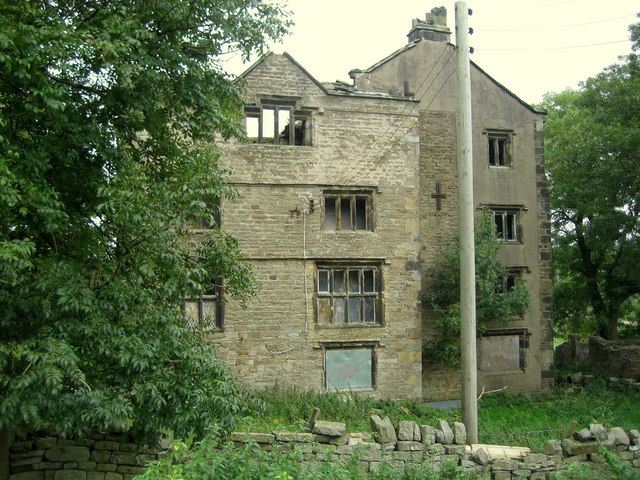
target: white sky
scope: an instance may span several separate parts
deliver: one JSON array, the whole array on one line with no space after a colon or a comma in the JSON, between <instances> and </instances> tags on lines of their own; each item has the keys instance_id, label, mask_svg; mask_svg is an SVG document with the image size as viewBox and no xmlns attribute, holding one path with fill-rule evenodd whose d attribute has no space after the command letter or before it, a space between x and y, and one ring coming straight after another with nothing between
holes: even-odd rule
<instances>
[{"instance_id":1,"label":"white sky","mask_svg":"<svg viewBox=\"0 0 640 480\"><path fill-rule=\"evenodd\" d=\"M598 73L607 66L618 61L618 56L631 53L628 25L639 22L640 2L631 0L467 0L467 7L474 10L468 25L475 30L469 41L475 52L470 58L499 82L528 103L540 102L543 94L577 87L579 82ZM271 46L277 54L286 51L319 81L343 80L352 83L347 73L354 68L367 68L406 44L412 18L423 18L433 7L446 6L448 15L447 24L452 31L451 42L455 43L454 0L319 0L287 0L295 25L282 43ZM233 74L241 74L250 64L243 65L238 58L231 58L226 69Z\"/></svg>"}]
</instances>

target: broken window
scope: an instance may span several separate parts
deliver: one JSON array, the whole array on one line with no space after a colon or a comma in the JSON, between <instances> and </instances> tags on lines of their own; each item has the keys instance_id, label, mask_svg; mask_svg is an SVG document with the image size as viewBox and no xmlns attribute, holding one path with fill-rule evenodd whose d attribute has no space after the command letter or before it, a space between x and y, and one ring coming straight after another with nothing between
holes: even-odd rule
<instances>
[{"instance_id":1,"label":"broken window","mask_svg":"<svg viewBox=\"0 0 640 480\"><path fill-rule=\"evenodd\" d=\"M249 106L245 108L245 125L248 143L263 143L283 145L312 145L312 117L310 111L302 110L296 110L293 104L269 104L265 103L258 106Z\"/></svg>"},{"instance_id":2,"label":"broken window","mask_svg":"<svg viewBox=\"0 0 640 480\"><path fill-rule=\"evenodd\" d=\"M380 302L380 272L378 267L370 266L319 266L317 270L317 299L317 323L321 325L351 325L380 324L382 320Z\"/></svg>"},{"instance_id":3,"label":"broken window","mask_svg":"<svg viewBox=\"0 0 640 480\"><path fill-rule=\"evenodd\" d=\"M520 220L520 210L504 210L494 209L492 213L496 233L499 239L506 241L520 241L522 240Z\"/></svg>"},{"instance_id":4,"label":"broken window","mask_svg":"<svg viewBox=\"0 0 640 480\"><path fill-rule=\"evenodd\" d=\"M509 269L506 274L502 278L498 279L497 291L503 293L509 292L515 288L517 284L521 281L521 270L513 270Z\"/></svg>"},{"instance_id":5,"label":"broken window","mask_svg":"<svg viewBox=\"0 0 640 480\"><path fill-rule=\"evenodd\" d=\"M528 347L528 336L525 330L513 330L503 331L497 330L487 332L480 338L479 347L479 370L487 372L492 372L514 370L524 370L526 366L526 350Z\"/></svg>"},{"instance_id":6,"label":"broken window","mask_svg":"<svg viewBox=\"0 0 640 480\"><path fill-rule=\"evenodd\" d=\"M326 192L324 198L325 229L330 230L373 230L373 225L371 211L371 192L350 193Z\"/></svg>"},{"instance_id":7,"label":"broken window","mask_svg":"<svg viewBox=\"0 0 640 480\"><path fill-rule=\"evenodd\" d=\"M506 131L488 130L486 132L488 140L488 162L490 166L497 167L512 167L512 143L513 131Z\"/></svg>"},{"instance_id":8,"label":"broken window","mask_svg":"<svg viewBox=\"0 0 640 480\"><path fill-rule=\"evenodd\" d=\"M374 354L374 349L370 347L366 348L333 348L325 350L325 389L330 390L356 389L365 388L371 388L375 385L374 378L375 369Z\"/></svg>"},{"instance_id":9,"label":"broken window","mask_svg":"<svg viewBox=\"0 0 640 480\"><path fill-rule=\"evenodd\" d=\"M223 327L223 311L222 290L221 285L215 287L207 292L194 298L188 298L184 300L184 308L185 320L187 328L191 330L208 331L221 331Z\"/></svg>"}]
</instances>

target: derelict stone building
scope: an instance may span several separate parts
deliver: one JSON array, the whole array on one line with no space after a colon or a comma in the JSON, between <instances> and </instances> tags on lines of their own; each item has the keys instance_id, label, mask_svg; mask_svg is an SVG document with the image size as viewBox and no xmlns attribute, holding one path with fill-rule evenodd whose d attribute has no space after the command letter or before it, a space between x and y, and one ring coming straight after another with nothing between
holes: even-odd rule
<instances>
[{"instance_id":1,"label":"derelict stone building","mask_svg":"<svg viewBox=\"0 0 640 480\"><path fill-rule=\"evenodd\" d=\"M257 387L278 384L318 390L349 389L383 397L444 399L459 396L458 372L423 366L422 345L434 334L428 309L423 307L423 296L429 287L428 270L457 235L457 196L455 54L443 9L434 9L424 21L414 20L407 45L365 70L351 70L352 83L320 83L288 54L268 54L244 73L248 141L223 143L223 164L233 170L231 181L240 195L224 205L223 229L236 236L262 287L245 310L232 302L214 313L219 329L209 336L218 346L219 354L246 384ZM536 391L552 385L551 283L548 202L543 162L543 114L526 104L477 66L472 64L473 132L475 206L490 208L505 245L501 254L511 273L505 282L525 281L531 297L529 313L502 326L494 325L478 339L479 388L493 389L509 385L512 391ZM201 315L212 305L202 304L190 314Z\"/></svg>"}]
</instances>

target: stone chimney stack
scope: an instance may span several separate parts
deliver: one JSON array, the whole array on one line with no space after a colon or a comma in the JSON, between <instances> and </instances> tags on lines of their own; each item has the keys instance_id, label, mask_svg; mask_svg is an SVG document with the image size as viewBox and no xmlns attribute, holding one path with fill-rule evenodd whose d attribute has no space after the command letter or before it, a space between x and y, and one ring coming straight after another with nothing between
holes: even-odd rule
<instances>
[{"instance_id":1,"label":"stone chimney stack","mask_svg":"<svg viewBox=\"0 0 640 480\"><path fill-rule=\"evenodd\" d=\"M426 14L426 20L412 19L412 28L408 35L408 39L409 43L415 42L423 39L431 41L442 42L449 42L451 31L447 26L446 7L436 7Z\"/></svg>"}]
</instances>

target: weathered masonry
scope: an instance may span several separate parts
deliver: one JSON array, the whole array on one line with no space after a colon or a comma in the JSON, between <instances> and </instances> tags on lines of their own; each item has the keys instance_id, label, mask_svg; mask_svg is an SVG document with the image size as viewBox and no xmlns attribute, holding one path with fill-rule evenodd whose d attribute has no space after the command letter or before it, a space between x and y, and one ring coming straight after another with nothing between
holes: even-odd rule
<instances>
[{"instance_id":1,"label":"weathered masonry","mask_svg":"<svg viewBox=\"0 0 640 480\"><path fill-rule=\"evenodd\" d=\"M444 9L433 9L425 21L414 20L407 45L365 70L351 70L352 83L320 83L288 54L269 54L241 75L245 85L247 142L223 142L224 164L233 170L231 179L240 195L223 206L223 228L240 239L245 257L252 263L262 289L245 310L230 302L223 313L214 309L216 296L212 295L201 305L191 305L190 316L199 325L206 309L217 312L210 337L219 347L219 354L248 385L259 387L276 383L318 390L349 389L377 396L442 399L459 395L458 372L422 367L422 346L434 334L431 319L421 300L429 287L428 268L440 259L443 248L450 246L457 232L457 196L454 47L450 42ZM512 391L536 391L552 385L551 284L548 201L543 162L543 114L523 102L474 64L472 71L475 206L493 210L496 228L504 243L502 258L511 269L504 288L524 280L532 298L529 313L502 326L494 325L479 338L479 388L492 389L508 385Z\"/></svg>"}]
</instances>

